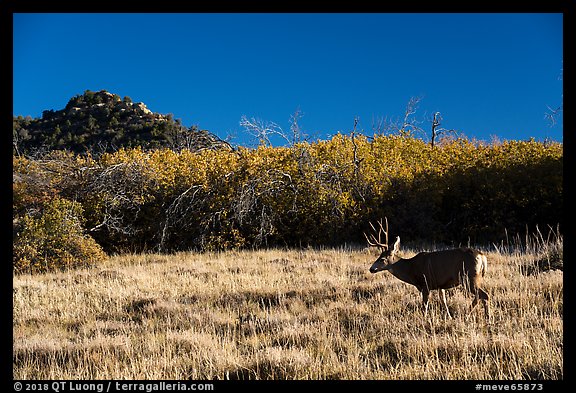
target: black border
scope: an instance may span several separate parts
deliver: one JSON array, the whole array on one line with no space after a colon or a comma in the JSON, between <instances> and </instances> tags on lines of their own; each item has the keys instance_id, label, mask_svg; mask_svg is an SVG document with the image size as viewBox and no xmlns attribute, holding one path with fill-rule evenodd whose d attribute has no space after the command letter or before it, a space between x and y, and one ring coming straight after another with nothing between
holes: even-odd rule
<instances>
[{"instance_id":1,"label":"black border","mask_svg":"<svg viewBox=\"0 0 576 393\"><path fill-rule=\"evenodd\" d=\"M2 91L8 98L2 102L12 102L13 92L13 63L8 64L8 54L12 60L13 48L13 13L92 13L96 12L111 13L170 13L174 12L233 13L299 12L316 13L355 13L368 12L419 13L483 13L500 12L505 13L558 12L564 14L564 53L573 53L576 47L575 16L576 1L570 0L550 0L534 2L503 0L489 0L470 2L457 2L441 0L429 1L422 0L385 2L358 0L351 2L331 3L328 9L322 2L313 3L296 1L282 2L266 0L241 1L227 0L181 1L166 0L156 3L130 0L118 1L101 0L67 2L39 0L0 0L0 32L2 41L3 65ZM496 384L541 383L545 391L565 390L565 380L571 380L572 358L564 356L564 381L410 381L203 381L215 384L214 392L243 388L255 391L269 391L280 386L305 389L356 388L390 388L394 390L405 388L444 389L466 392L474 390L477 383ZM574 160L574 139L576 135L573 112L575 79L573 75L575 60L567 55L564 59L563 81L564 85L564 106L570 110L564 111L564 143L564 203L565 217L572 217L576 198L574 187L576 177L572 172L576 168ZM573 326L571 315L573 293L570 285L566 286L564 297L568 318L564 320L564 332L570 333ZM564 251L567 262L565 267L570 278L576 256L573 247L566 247ZM576 238L574 225L564 225L565 244L573 245ZM11 307L9 285L2 285L3 291L2 298L4 306ZM569 334L564 337L564 355L572 354L572 340ZM1 116L5 137L9 137L9 120L12 116ZM8 151L1 156L7 160L11 157L11 141L6 140L1 146ZM13 380L12 367L3 367L4 380ZM5 277L12 277L12 267L8 261L4 261ZM2 344L6 346L4 354L12 354L14 348L7 339ZM6 214L2 221L8 223L8 202L4 203ZM1 168L11 168L11 163L5 163ZM14 383L9 382L9 389L14 390ZM11 364L5 360L4 366ZM6 104L1 107L7 111ZM8 235L8 224L5 229Z\"/></svg>"}]
</instances>

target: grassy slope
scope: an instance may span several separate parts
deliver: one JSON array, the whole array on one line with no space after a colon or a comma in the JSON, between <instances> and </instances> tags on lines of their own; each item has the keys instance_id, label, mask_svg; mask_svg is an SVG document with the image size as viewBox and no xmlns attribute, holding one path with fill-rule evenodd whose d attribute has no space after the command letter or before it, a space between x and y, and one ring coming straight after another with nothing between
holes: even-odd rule
<instances>
[{"instance_id":1,"label":"grassy slope","mask_svg":"<svg viewBox=\"0 0 576 393\"><path fill-rule=\"evenodd\" d=\"M345 250L301 251L269 250L214 254L132 255L113 257L97 268L34 276L14 275L13 293L14 311L14 379L200 379L295 379L563 379L563 272L552 271L533 276L522 276L520 266L529 256L488 253L488 272L483 286L491 296L492 323L486 323L480 306L468 316L471 297L460 289L449 290L448 304L455 319L446 319L437 292L433 291L428 317L423 316L420 297L415 288L399 281L386 272L371 276L367 269L376 256L369 250Z\"/></svg>"}]
</instances>

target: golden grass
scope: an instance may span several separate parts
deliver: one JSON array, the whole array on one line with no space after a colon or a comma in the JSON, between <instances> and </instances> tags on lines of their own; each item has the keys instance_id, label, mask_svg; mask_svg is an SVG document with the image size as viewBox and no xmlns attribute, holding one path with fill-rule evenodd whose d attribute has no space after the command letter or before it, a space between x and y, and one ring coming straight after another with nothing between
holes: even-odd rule
<instances>
[{"instance_id":1,"label":"golden grass","mask_svg":"<svg viewBox=\"0 0 576 393\"><path fill-rule=\"evenodd\" d=\"M420 295L414 287L399 281L388 273L370 274L367 269L376 257L370 250L272 250L198 254L194 253L129 255L113 257L96 268L41 275L15 275L13 281L13 376L18 379L563 379L563 272L552 271L530 276L520 274L524 256L488 253L488 272L483 285L491 297L492 321L486 322L481 307L468 314L472 298L460 288L449 290L448 303L454 319L447 319L437 293L433 290L428 315L423 314Z\"/></svg>"}]
</instances>

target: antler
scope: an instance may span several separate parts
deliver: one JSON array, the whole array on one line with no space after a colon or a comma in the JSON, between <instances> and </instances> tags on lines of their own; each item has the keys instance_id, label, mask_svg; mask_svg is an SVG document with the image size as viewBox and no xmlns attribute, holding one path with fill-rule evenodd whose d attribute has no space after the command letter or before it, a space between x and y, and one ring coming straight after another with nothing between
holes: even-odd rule
<instances>
[{"instance_id":1,"label":"antler","mask_svg":"<svg viewBox=\"0 0 576 393\"><path fill-rule=\"evenodd\" d=\"M386 227L385 231L383 227L382 220L381 218L378 222L379 226L378 235L378 239L376 239L375 235L377 231L373 224L370 221L369 223L374 233L368 237L365 232L364 235L369 245L370 246L379 247L383 249L388 249L388 224L387 217L385 217ZM386 243L381 243L381 235L384 231Z\"/></svg>"}]
</instances>

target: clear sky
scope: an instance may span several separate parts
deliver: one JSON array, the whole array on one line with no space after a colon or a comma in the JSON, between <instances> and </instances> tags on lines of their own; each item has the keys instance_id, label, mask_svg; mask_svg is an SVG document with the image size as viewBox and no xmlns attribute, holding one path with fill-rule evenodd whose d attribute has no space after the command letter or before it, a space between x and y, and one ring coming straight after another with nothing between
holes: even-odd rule
<instances>
[{"instance_id":1,"label":"clear sky","mask_svg":"<svg viewBox=\"0 0 576 393\"><path fill-rule=\"evenodd\" d=\"M239 123L242 115L276 123L287 131L290 117L298 107L303 114L299 124L304 132L316 138L327 138L339 131L350 132L356 116L360 118L359 129L370 135L374 118L400 119L411 96L423 96L416 116L427 130L426 118L436 111L442 112L443 127L459 130L468 136L490 141L493 136L503 139L549 138L562 141L562 119L552 128L544 116L549 106L555 108L562 104L563 14L278 14L13 14L13 114L39 117L44 109L62 109L70 98L87 90L105 90L147 105L150 110L164 114L171 113L186 126L197 125L224 138L231 134L235 143L245 144L249 138Z\"/></svg>"}]
</instances>

